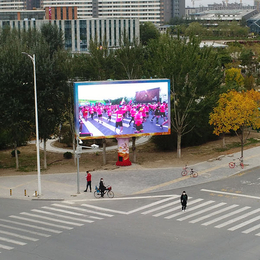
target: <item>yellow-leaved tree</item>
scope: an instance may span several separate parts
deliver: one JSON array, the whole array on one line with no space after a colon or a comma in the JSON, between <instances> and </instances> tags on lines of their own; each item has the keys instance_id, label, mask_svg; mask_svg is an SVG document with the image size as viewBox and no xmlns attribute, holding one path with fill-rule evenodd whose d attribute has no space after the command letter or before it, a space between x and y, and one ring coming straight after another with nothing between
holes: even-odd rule
<instances>
[{"instance_id":1,"label":"yellow-leaved tree","mask_svg":"<svg viewBox=\"0 0 260 260\"><path fill-rule=\"evenodd\" d=\"M218 135L222 133L229 133L232 129L240 139L241 143L241 158L243 158L243 150L244 144L247 139L251 129L260 128L260 93L254 90L239 92L233 90L226 93L221 94L218 102L218 106L214 108L214 109L210 116L209 124L214 126L214 134Z\"/></svg>"},{"instance_id":2,"label":"yellow-leaved tree","mask_svg":"<svg viewBox=\"0 0 260 260\"><path fill-rule=\"evenodd\" d=\"M235 83L240 87L242 87L244 84L244 78L242 74L241 73L241 69L237 68L230 68L225 71L225 81L226 85L231 85L229 84Z\"/></svg>"}]
</instances>

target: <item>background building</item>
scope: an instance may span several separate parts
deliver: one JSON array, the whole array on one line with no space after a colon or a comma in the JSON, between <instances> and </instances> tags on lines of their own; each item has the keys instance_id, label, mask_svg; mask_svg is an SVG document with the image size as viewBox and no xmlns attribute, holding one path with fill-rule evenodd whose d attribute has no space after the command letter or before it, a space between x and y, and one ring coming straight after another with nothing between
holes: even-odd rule
<instances>
[{"instance_id":1,"label":"background building","mask_svg":"<svg viewBox=\"0 0 260 260\"><path fill-rule=\"evenodd\" d=\"M19 30L27 30L31 28L39 29L45 23L50 23L55 24L62 30L64 34L64 38L65 48L73 52L87 52L90 44L90 40L97 41L101 46L105 41L109 48L119 47L122 39L125 34L132 43L135 39L139 39L139 19L131 19L107 18L95 19L91 18L89 19L82 19L60 20L37 20L33 19L17 20L0 20L0 28L5 26L9 26L12 28L16 28Z\"/></svg>"}]
</instances>

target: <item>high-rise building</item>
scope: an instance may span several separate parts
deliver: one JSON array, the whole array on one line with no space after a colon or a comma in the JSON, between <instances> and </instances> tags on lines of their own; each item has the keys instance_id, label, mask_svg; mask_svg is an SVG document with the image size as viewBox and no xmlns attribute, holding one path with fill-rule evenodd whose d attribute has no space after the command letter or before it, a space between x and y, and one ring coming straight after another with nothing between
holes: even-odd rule
<instances>
[{"instance_id":1,"label":"high-rise building","mask_svg":"<svg viewBox=\"0 0 260 260\"><path fill-rule=\"evenodd\" d=\"M158 25L163 24L169 21L172 17L176 16L181 17L185 16L185 0L118 0L84 0L86 1L64 0L60 1L56 0L42 0L42 4L44 8L49 7L72 6L77 7L78 19L97 18L137 18L141 22L146 22L150 21Z\"/></svg>"}]
</instances>

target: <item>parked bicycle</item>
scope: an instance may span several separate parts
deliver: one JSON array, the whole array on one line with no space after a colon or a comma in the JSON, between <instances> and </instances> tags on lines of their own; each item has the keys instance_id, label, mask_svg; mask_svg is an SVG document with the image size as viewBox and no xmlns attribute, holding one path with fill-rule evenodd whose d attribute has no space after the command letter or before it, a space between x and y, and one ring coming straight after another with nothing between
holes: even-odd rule
<instances>
[{"instance_id":1,"label":"parked bicycle","mask_svg":"<svg viewBox=\"0 0 260 260\"><path fill-rule=\"evenodd\" d=\"M106 193L109 198L113 198L114 196L114 192L113 194L112 188L111 186L107 186L105 191L104 192L104 196ZM97 188L99 187L95 186L94 197L96 198L100 198L101 196L101 191Z\"/></svg>"},{"instance_id":2,"label":"parked bicycle","mask_svg":"<svg viewBox=\"0 0 260 260\"><path fill-rule=\"evenodd\" d=\"M188 173L190 176L191 177L195 177L193 178L198 177L198 172L194 171L194 169L193 168L189 169L190 168L186 165L183 169L181 173L182 176L186 176Z\"/></svg>"},{"instance_id":3,"label":"parked bicycle","mask_svg":"<svg viewBox=\"0 0 260 260\"><path fill-rule=\"evenodd\" d=\"M229 163L229 167L232 168L236 168L234 167L239 166L243 169L244 168L243 157L238 158L233 160L238 160L238 162L234 162L234 161Z\"/></svg>"}]
</instances>

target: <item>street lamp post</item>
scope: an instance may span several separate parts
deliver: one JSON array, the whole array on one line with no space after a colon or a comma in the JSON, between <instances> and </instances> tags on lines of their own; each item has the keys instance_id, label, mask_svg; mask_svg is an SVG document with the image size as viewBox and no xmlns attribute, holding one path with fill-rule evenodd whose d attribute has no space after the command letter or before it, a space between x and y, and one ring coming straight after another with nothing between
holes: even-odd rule
<instances>
[{"instance_id":1,"label":"street lamp post","mask_svg":"<svg viewBox=\"0 0 260 260\"><path fill-rule=\"evenodd\" d=\"M33 64L34 82L34 89L35 107L35 115L36 133L36 139L37 157L37 167L38 185L38 194L40 197L41 193L41 180L40 163L40 159L39 142L39 133L38 118L38 114L37 97L36 79L36 73L35 58L35 54L32 56L25 52L22 52L22 53L30 58Z\"/></svg>"}]
</instances>

